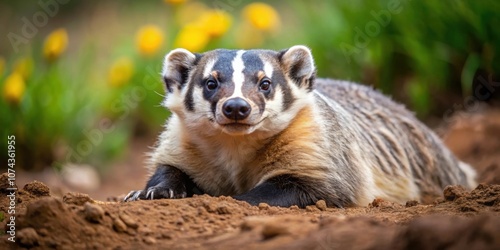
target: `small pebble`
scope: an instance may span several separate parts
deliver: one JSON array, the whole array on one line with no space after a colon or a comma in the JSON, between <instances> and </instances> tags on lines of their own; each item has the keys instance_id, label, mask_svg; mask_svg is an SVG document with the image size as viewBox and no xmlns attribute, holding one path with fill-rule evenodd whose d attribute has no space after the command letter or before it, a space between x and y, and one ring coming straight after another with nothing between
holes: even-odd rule
<instances>
[{"instance_id":1,"label":"small pebble","mask_svg":"<svg viewBox=\"0 0 500 250\"><path fill-rule=\"evenodd\" d=\"M145 237L143 241L147 244L151 245L156 243L156 239L150 236L146 237Z\"/></svg>"},{"instance_id":2,"label":"small pebble","mask_svg":"<svg viewBox=\"0 0 500 250\"><path fill-rule=\"evenodd\" d=\"M138 228L138 223L128 215L124 213L120 213L119 217L127 226L131 228L136 229Z\"/></svg>"},{"instance_id":3,"label":"small pebble","mask_svg":"<svg viewBox=\"0 0 500 250\"><path fill-rule=\"evenodd\" d=\"M259 203L258 206L260 210L268 210L270 206L266 203Z\"/></svg>"},{"instance_id":4,"label":"small pebble","mask_svg":"<svg viewBox=\"0 0 500 250\"><path fill-rule=\"evenodd\" d=\"M420 203L418 201L414 200L409 200L411 201L407 201L405 205L405 207L408 207L406 208L416 206Z\"/></svg>"},{"instance_id":5,"label":"small pebble","mask_svg":"<svg viewBox=\"0 0 500 250\"><path fill-rule=\"evenodd\" d=\"M125 232L127 230L127 226L126 225L123 221L118 218L114 218L116 219L113 219L113 227L115 231L120 232Z\"/></svg>"},{"instance_id":6,"label":"small pebble","mask_svg":"<svg viewBox=\"0 0 500 250\"><path fill-rule=\"evenodd\" d=\"M96 204L91 204L93 203L86 202L84 205L84 210L83 210L85 217L85 219L91 222L98 223L101 221L105 213L102 207Z\"/></svg>"},{"instance_id":7,"label":"small pebble","mask_svg":"<svg viewBox=\"0 0 500 250\"><path fill-rule=\"evenodd\" d=\"M306 206L306 211L309 212L314 212L318 211L318 208L315 206Z\"/></svg>"},{"instance_id":8,"label":"small pebble","mask_svg":"<svg viewBox=\"0 0 500 250\"><path fill-rule=\"evenodd\" d=\"M317 208L322 211L326 211L327 210L327 206L325 201L324 200L320 200L318 201L317 201L315 205L316 205Z\"/></svg>"}]
</instances>

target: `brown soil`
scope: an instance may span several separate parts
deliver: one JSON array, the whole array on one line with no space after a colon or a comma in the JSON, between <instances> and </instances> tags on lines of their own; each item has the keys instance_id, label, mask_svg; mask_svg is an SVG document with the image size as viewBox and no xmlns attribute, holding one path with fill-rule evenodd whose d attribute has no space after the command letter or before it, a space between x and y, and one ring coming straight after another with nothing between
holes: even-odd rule
<instances>
[{"instance_id":1,"label":"brown soil","mask_svg":"<svg viewBox=\"0 0 500 250\"><path fill-rule=\"evenodd\" d=\"M431 204L419 204L415 201L409 201L405 204L397 204L379 199L374 200L369 206L343 209L326 207L323 201L303 209L293 206L289 208L270 207L266 203L255 206L227 197L212 197L205 195L185 199L142 201L125 203L96 201L87 195L78 193L67 193L62 197L54 196L46 185L38 181L30 182L18 190L16 197L16 244L7 241L8 235L0 235L0 249L19 248L44 249L48 248L71 249L141 249L145 248L182 249L202 248L207 249L432 249L500 249L500 112L489 112L458 120L449 126L442 135L449 146L459 157L475 166L479 173L480 186L469 192L457 186L449 186L443 190L443 195ZM6 173L0 177L0 210L6 218L9 204ZM9 219L5 218L0 226L6 226Z\"/></svg>"}]
</instances>

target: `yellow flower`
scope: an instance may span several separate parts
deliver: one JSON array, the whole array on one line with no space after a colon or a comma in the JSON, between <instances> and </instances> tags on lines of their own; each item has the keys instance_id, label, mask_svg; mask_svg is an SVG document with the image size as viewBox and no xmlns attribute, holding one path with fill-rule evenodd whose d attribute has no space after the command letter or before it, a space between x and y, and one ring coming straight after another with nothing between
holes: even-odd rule
<instances>
[{"instance_id":1,"label":"yellow flower","mask_svg":"<svg viewBox=\"0 0 500 250\"><path fill-rule=\"evenodd\" d=\"M206 33L211 37L219 37L223 35L228 30L232 22L232 18L227 12L220 10L213 9L203 12L198 21L199 21Z\"/></svg>"},{"instance_id":2,"label":"yellow flower","mask_svg":"<svg viewBox=\"0 0 500 250\"><path fill-rule=\"evenodd\" d=\"M246 49L250 49L259 47L264 41L264 36L263 31L257 29L250 24L245 22L243 22L237 27L235 37L235 42L238 48Z\"/></svg>"},{"instance_id":3,"label":"yellow flower","mask_svg":"<svg viewBox=\"0 0 500 250\"><path fill-rule=\"evenodd\" d=\"M272 31L278 28L280 24L280 20L279 15L275 9L271 6L264 3L256 2L248 5L243 9L242 13L244 18L249 22L256 28L263 31Z\"/></svg>"},{"instance_id":4,"label":"yellow flower","mask_svg":"<svg viewBox=\"0 0 500 250\"><path fill-rule=\"evenodd\" d=\"M19 59L15 62L13 67L13 71L18 73L26 80L30 77L33 71L34 66L34 62L32 58L30 57L25 57L20 59Z\"/></svg>"},{"instance_id":5,"label":"yellow flower","mask_svg":"<svg viewBox=\"0 0 500 250\"><path fill-rule=\"evenodd\" d=\"M203 27L197 23L191 23L186 25L181 29L176 38L174 43L174 47L183 48L193 52L200 52L208 44L210 36L205 31Z\"/></svg>"},{"instance_id":6,"label":"yellow flower","mask_svg":"<svg viewBox=\"0 0 500 250\"><path fill-rule=\"evenodd\" d=\"M121 57L114 62L110 68L108 74L108 81L111 86L118 87L123 85L128 82L129 82L133 75L134 71L134 67L133 63L131 59L127 57Z\"/></svg>"},{"instance_id":7,"label":"yellow flower","mask_svg":"<svg viewBox=\"0 0 500 250\"><path fill-rule=\"evenodd\" d=\"M199 15L195 15L192 13L202 13L206 12L208 8L207 7L204 3L198 2L190 2L179 7L179 9L175 11L175 17L176 21L180 26L188 24L188 23L196 21L199 17Z\"/></svg>"},{"instance_id":8,"label":"yellow flower","mask_svg":"<svg viewBox=\"0 0 500 250\"><path fill-rule=\"evenodd\" d=\"M65 29L61 28L50 33L45 40L44 44L43 51L44 56L47 60L52 61L56 59L66 50L68 43L68 35Z\"/></svg>"},{"instance_id":9,"label":"yellow flower","mask_svg":"<svg viewBox=\"0 0 500 250\"><path fill-rule=\"evenodd\" d=\"M141 54L146 56L150 56L156 53L160 48L163 42L163 32L158 26L154 25L146 25L139 29L136 36L136 41L138 49Z\"/></svg>"},{"instance_id":10,"label":"yellow flower","mask_svg":"<svg viewBox=\"0 0 500 250\"><path fill-rule=\"evenodd\" d=\"M16 72L14 72L11 74L6 78L3 90L3 95L6 100L12 103L19 103L25 91L26 86L23 77L20 73Z\"/></svg>"},{"instance_id":11,"label":"yellow flower","mask_svg":"<svg viewBox=\"0 0 500 250\"><path fill-rule=\"evenodd\" d=\"M170 4L177 5L185 3L187 0L164 0L165 3Z\"/></svg>"},{"instance_id":12,"label":"yellow flower","mask_svg":"<svg viewBox=\"0 0 500 250\"><path fill-rule=\"evenodd\" d=\"M4 75L3 74L5 70L5 65L6 63L4 57L0 56L0 77Z\"/></svg>"}]
</instances>

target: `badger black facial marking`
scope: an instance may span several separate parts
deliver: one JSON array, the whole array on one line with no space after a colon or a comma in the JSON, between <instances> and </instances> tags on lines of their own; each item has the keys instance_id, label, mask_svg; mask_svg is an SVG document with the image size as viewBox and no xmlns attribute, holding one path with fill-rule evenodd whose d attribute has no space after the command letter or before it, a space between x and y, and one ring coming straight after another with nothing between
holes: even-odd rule
<instances>
[{"instance_id":1,"label":"badger black facial marking","mask_svg":"<svg viewBox=\"0 0 500 250\"><path fill-rule=\"evenodd\" d=\"M290 69L289 73L289 77L293 79L292 80L300 86L303 80L304 80L303 77L299 76L298 73L302 68L303 66L303 62L300 61L295 64L294 63Z\"/></svg>"},{"instance_id":2,"label":"badger black facial marking","mask_svg":"<svg viewBox=\"0 0 500 250\"><path fill-rule=\"evenodd\" d=\"M273 73L273 77L274 81L278 83L280 86L281 90L283 94L283 106L282 111L284 111L288 110L295 101L296 100L289 85L288 85L284 75L281 71L274 71Z\"/></svg>"},{"instance_id":3,"label":"badger black facial marking","mask_svg":"<svg viewBox=\"0 0 500 250\"><path fill-rule=\"evenodd\" d=\"M184 101L184 104L186 108L186 110L193 112L194 110L194 102L193 95L194 87L193 85L189 85L188 88Z\"/></svg>"},{"instance_id":4,"label":"badger black facial marking","mask_svg":"<svg viewBox=\"0 0 500 250\"><path fill-rule=\"evenodd\" d=\"M193 88L194 88L193 84L186 83L184 83L188 85L188 87L186 95L184 101L184 105L188 111L192 112L194 111ZM195 71L196 67L202 58L204 56L201 54L195 54L196 57L190 70L187 74L187 75L183 74L183 78L184 76L186 82L189 78L189 74L192 74L191 81L198 78L200 74L199 72Z\"/></svg>"},{"instance_id":5,"label":"badger black facial marking","mask_svg":"<svg viewBox=\"0 0 500 250\"><path fill-rule=\"evenodd\" d=\"M253 77L255 76L256 72L263 71L264 69L264 65L261 59L257 53L252 51L246 51L242 56L243 61L245 67L243 71L245 77ZM254 79L250 78L249 80L253 80Z\"/></svg>"},{"instance_id":6,"label":"badger black facial marking","mask_svg":"<svg viewBox=\"0 0 500 250\"><path fill-rule=\"evenodd\" d=\"M212 71L216 71L218 75L218 80L222 83L226 83L232 80L231 78L233 74L234 70L232 66L232 62L234 59L236 55L237 51L231 50L219 50L216 61L213 66Z\"/></svg>"},{"instance_id":7,"label":"badger black facial marking","mask_svg":"<svg viewBox=\"0 0 500 250\"><path fill-rule=\"evenodd\" d=\"M163 77L163 81L165 86L166 91L170 92L168 93L173 93L173 88L171 88L175 85L175 81L172 79L165 77Z\"/></svg>"}]
</instances>

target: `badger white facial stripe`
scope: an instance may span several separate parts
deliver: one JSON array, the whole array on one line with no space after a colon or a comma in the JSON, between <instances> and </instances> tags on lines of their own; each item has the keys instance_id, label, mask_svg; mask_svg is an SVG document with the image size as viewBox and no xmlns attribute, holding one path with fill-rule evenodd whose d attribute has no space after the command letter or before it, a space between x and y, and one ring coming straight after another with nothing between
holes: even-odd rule
<instances>
[{"instance_id":1,"label":"badger white facial stripe","mask_svg":"<svg viewBox=\"0 0 500 250\"><path fill-rule=\"evenodd\" d=\"M203 77L208 77L211 73L213 69L215 62L215 60L211 59L213 60L209 60L206 64L203 72Z\"/></svg>"},{"instance_id":2,"label":"badger white facial stripe","mask_svg":"<svg viewBox=\"0 0 500 250\"><path fill-rule=\"evenodd\" d=\"M267 77L272 77L273 71L273 67L271 63L266 61L264 63L264 71Z\"/></svg>"},{"instance_id":3,"label":"badger white facial stripe","mask_svg":"<svg viewBox=\"0 0 500 250\"><path fill-rule=\"evenodd\" d=\"M245 67L245 65L242 57L245 52L244 50L238 50L237 54L232 62L233 72L233 77L232 77L234 85L234 91L230 98L237 97L242 97L242 89L245 79L243 71Z\"/></svg>"}]
</instances>

